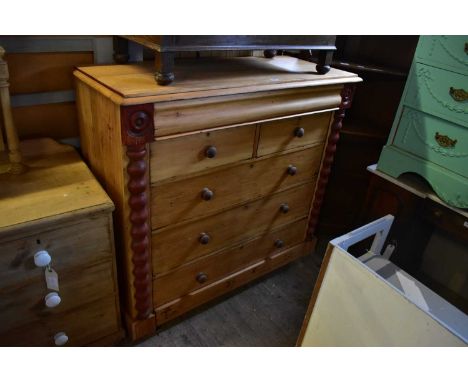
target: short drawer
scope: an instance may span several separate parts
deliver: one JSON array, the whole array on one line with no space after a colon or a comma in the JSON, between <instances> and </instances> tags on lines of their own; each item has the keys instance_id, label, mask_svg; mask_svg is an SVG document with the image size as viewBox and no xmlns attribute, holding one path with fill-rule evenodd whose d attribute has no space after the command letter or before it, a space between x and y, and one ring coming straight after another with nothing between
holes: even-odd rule
<instances>
[{"instance_id":1,"label":"short drawer","mask_svg":"<svg viewBox=\"0 0 468 382\"><path fill-rule=\"evenodd\" d=\"M151 215L152 228L155 229L179 222L212 214L254 199L315 179L319 171L323 145L271 158L251 162L192 178L151 187ZM208 201L203 198L210 195L206 193L211 191L212 195Z\"/></svg>"},{"instance_id":2,"label":"short drawer","mask_svg":"<svg viewBox=\"0 0 468 382\"><path fill-rule=\"evenodd\" d=\"M33 282L37 283L40 279L41 286L44 281L44 269L34 265L34 254L40 250L47 250L51 257L51 265L57 272L59 276L64 273L76 267L81 267L112 258L113 254L110 214L101 215L84 218L75 224L44 232L17 240L0 243L0 271L2 275L0 279L0 291L13 286L18 288Z\"/></svg>"},{"instance_id":3,"label":"short drawer","mask_svg":"<svg viewBox=\"0 0 468 382\"><path fill-rule=\"evenodd\" d=\"M152 255L153 273L157 274L166 272L196 258L225 248L283 225L307 217L316 182L310 182L304 185L234 208L230 210L189 223L154 232L152 236Z\"/></svg>"},{"instance_id":4,"label":"short drawer","mask_svg":"<svg viewBox=\"0 0 468 382\"><path fill-rule=\"evenodd\" d=\"M468 36L421 36L418 45L415 56L417 61L443 67L449 69L458 71L465 74L468 74Z\"/></svg>"},{"instance_id":5,"label":"short drawer","mask_svg":"<svg viewBox=\"0 0 468 382\"><path fill-rule=\"evenodd\" d=\"M436 68L419 63L414 63L410 75L407 86L408 88L404 100L404 104L433 115L448 119L452 122L468 127L468 76L446 70Z\"/></svg>"},{"instance_id":6,"label":"short drawer","mask_svg":"<svg viewBox=\"0 0 468 382\"><path fill-rule=\"evenodd\" d=\"M306 116L276 120L260 124L260 135L257 153L258 157L273 153L285 151L299 147L324 143L326 138L332 112L323 112Z\"/></svg>"},{"instance_id":7,"label":"short drawer","mask_svg":"<svg viewBox=\"0 0 468 382\"><path fill-rule=\"evenodd\" d=\"M468 129L433 116L408 108L404 108L396 136L393 143L396 146L422 158L446 168L449 171L455 172L464 176L468 176Z\"/></svg>"},{"instance_id":8,"label":"short drawer","mask_svg":"<svg viewBox=\"0 0 468 382\"><path fill-rule=\"evenodd\" d=\"M174 299L185 295L190 292L203 286L209 284L258 260L273 255L282 251L287 248L298 244L304 240L305 232L307 223L307 219L303 219L299 221L281 228L273 232L267 232L257 238L187 264L169 273L159 276L154 282L154 302L157 307Z\"/></svg>"},{"instance_id":9,"label":"short drawer","mask_svg":"<svg viewBox=\"0 0 468 382\"><path fill-rule=\"evenodd\" d=\"M89 344L100 339L118 332L120 330L118 318L116 314L116 298L112 296L58 315L51 316L49 319L43 320L24 326L16 328L5 333L0 336L0 346L55 346L54 337L57 333L64 332L68 337L68 341L65 346L81 346Z\"/></svg>"},{"instance_id":10,"label":"short drawer","mask_svg":"<svg viewBox=\"0 0 468 382\"><path fill-rule=\"evenodd\" d=\"M117 293L114 287L115 277L111 261L87 267L83 267L77 271L59 274L59 294L61 301L58 306L50 308L45 305L45 296L52 291L47 289L43 275L33 283L19 288L13 288L0 290L0 333L5 333L16 327L22 326L40 320L49 320L52 316L60 315L69 310L77 307ZM116 309L115 314L119 314Z\"/></svg>"},{"instance_id":11,"label":"short drawer","mask_svg":"<svg viewBox=\"0 0 468 382\"><path fill-rule=\"evenodd\" d=\"M192 173L210 168L251 158L253 153L254 140L255 136L255 125L249 125L250 126L236 127L207 131L203 131L193 134L159 140L151 144L150 164L151 170L151 182L155 182L164 179Z\"/></svg>"}]
</instances>

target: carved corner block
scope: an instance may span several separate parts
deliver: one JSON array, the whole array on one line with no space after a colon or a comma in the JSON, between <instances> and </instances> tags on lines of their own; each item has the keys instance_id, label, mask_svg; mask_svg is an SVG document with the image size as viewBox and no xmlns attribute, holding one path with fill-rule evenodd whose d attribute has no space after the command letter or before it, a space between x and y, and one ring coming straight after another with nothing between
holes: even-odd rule
<instances>
[{"instance_id":1,"label":"carved corner block","mask_svg":"<svg viewBox=\"0 0 468 382\"><path fill-rule=\"evenodd\" d=\"M321 207L325 193L333 162L337 144L342 126L342 122L345 116L345 111L350 108L353 100L355 89L355 85L351 84L344 86L341 92L341 102L339 108L335 113L333 122L330 128L322 163L313 199L311 211L309 218L307 236L308 240L312 240L316 230Z\"/></svg>"},{"instance_id":2,"label":"carved corner block","mask_svg":"<svg viewBox=\"0 0 468 382\"><path fill-rule=\"evenodd\" d=\"M129 195L128 204L130 211L130 241L134 294L134 307L137 313L137 320L147 320L153 312L152 297L152 274L150 242L151 236L149 198L148 153L147 144L153 140L154 133L153 108L152 104L131 106L121 106L122 141L126 148L126 153L128 160L127 168L128 180L127 187Z\"/></svg>"}]
</instances>

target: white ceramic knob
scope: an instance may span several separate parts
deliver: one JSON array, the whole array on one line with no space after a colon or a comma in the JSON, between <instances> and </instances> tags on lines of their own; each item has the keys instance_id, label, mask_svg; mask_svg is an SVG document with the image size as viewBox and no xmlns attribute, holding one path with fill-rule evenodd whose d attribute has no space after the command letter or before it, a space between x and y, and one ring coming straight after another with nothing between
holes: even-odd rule
<instances>
[{"instance_id":1,"label":"white ceramic knob","mask_svg":"<svg viewBox=\"0 0 468 382\"><path fill-rule=\"evenodd\" d=\"M45 296L45 305L49 308L53 308L59 305L61 301L61 299L57 292L51 292Z\"/></svg>"},{"instance_id":2,"label":"white ceramic knob","mask_svg":"<svg viewBox=\"0 0 468 382\"><path fill-rule=\"evenodd\" d=\"M65 345L68 341L69 338L68 337L65 332L58 332L54 337L54 341L56 346L61 346Z\"/></svg>"},{"instance_id":3,"label":"white ceramic knob","mask_svg":"<svg viewBox=\"0 0 468 382\"><path fill-rule=\"evenodd\" d=\"M44 267L50 264L51 260L51 256L50 255L47 251L43 250L39 251L34 255L34 262L37 267Z\"/></svg>"}]
</instances>

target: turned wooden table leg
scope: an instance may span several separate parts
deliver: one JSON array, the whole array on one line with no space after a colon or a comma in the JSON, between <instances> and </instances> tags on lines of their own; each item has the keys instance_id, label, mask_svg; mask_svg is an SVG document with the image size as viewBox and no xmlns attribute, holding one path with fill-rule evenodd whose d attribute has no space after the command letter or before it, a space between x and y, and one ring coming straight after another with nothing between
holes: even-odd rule
<instances>
[{"instance_id":1,"label":"turned wooden table leg","mask_svg":"<svg viewBox=\"0 0 468 382\"><path fill-rule=\"evenodd\" d=\"M129 58L129 41L126 39L121 37L115 36L113 39L113 45L114 53L113 57L115 62L118 64L125 64L128 62Z\"/></svg>"},{"instance_id":2,"label":"turned wooden table leg","mask_svg":"<svg viewBox=\"0 0 468 382\"><path fill-rule=\"evenodd\" d=\"M20 150L20 145L18 135L14 125L12 114L9 90L9 75L7 63L3 59L5 51L2 46L0 48L0 95L1 107L7 144L10 166L9 172L16 174L24 172L26 168L22 162L22 156Z\"/></svg>"},{"instance_id":3,"label":"turned wooden table leg","mask_svg":"<svg viewBox=\"0 0 468 382\"><path fill-rule=\"evenodd\" d=\"M170 52L155 52L155 65L156 69L155 78L158 84L163 86L168 85L174 80L174 53Z\"/></svg>"},{"instance_id":4,"label":"turned wooden table leg","mask_svg":"<svg viewBox=\"0 0 468 382\"><path fill-rule=\"evenodd\" d=\"M320 74L325 74L329 71L331 67L330 67L332 60L333 55L333 51L329 50L320 50L318 56L318 62L316 68L317 72Z\"/></svg>"}]
</instances>

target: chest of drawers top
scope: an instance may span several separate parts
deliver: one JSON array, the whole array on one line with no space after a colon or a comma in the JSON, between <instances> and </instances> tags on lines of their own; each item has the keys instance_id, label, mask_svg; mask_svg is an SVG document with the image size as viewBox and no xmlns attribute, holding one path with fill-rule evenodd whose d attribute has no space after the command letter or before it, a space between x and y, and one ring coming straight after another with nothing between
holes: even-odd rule
<instances>
[{"instance_id":1,"label":"chest of drawers top","mask_svg":"<svg viewBox=\"0 0 468 382\"><path fill-rule=\"evenodd\" d=\"M57 223L62 223L68 220L75 220L82 216L96 212L109 212L114 209L114 205L75 150L70 146L60 144L50 139L38 139L22 142L21 146L28 170L22 175L0 174L0 242L4 239L11 239L12 235L21 231L28 232L29 228L43 226L48 228Z\"/></svg>"},{"instance_id":2,"label":"chest of drawers top","mask_svg":"<svg viewBox=\"0 0 468 382\"><path fill-rule=\"evenodd\" d=\"M356 74L332 68L326 75L318 75L314 68L316 64L286 56L280 56L272 59L253 57L246 57L210 59L185 59L178 63L175 73L176 79L170 87L157 85L154 80L152 64L146 64L78 67L75 73L77 77L86 82L95 81L103 86L102 92L109 95L113 92L112 98L115 102L123 105L193 99L197 98L250 93L261 91L314 87L362 81Z\"/></svg>"}]
</instances>

